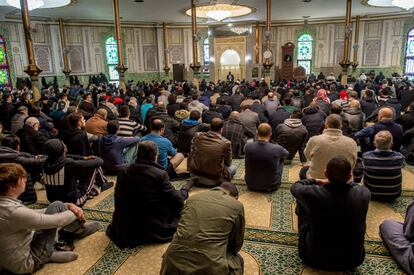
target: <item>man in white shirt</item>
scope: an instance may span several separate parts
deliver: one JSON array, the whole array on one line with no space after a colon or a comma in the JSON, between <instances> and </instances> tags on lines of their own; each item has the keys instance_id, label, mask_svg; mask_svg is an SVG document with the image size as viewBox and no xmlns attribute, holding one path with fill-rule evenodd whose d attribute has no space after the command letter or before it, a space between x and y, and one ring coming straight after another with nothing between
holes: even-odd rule
<instances>
[{"instance_id":1,"label":"man in white shirt","mask_svg":"<svg viewBox=\"0 0 414 275\"><path fill-rule=\"evenodd\" d=\"M54 247L57 230L59 228L72 233L80 239L95 233L99 228L99 223L91 223L87 224L82 209L71 203L65 204L59 201L50 204L46 209L34 210L30 209L25 206L17 199L20 194L24 192L26 183L26 172L21 165L13 163L0 164L0 270L5 269L16 274L32 273L41 268L46 262L57 262L62 263L77 260L78 254L71 251L56 251Z\"/></svg>"}]
</instances>

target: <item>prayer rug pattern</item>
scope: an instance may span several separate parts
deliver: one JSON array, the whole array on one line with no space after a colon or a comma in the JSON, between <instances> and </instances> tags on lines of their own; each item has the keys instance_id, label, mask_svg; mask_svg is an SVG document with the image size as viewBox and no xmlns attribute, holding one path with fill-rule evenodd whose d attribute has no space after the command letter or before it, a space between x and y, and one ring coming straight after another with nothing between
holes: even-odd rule
<instances>
[{"instance_id":1,"label":"prayer rug pattern","mask_svg":"<svg viewBox=\"0 0 414 275\"><path fill-rule=\"evenodd\" d=\"M298 173L300 169L300 162L296 157L292 164L285 166L282 178L282 184L278 191L268 194L262 194L249 191L244 181L244 159L232 161L239 168L233 181L237 184L240 192L240 201L244 204L246 219L245 242L241 252L245 260L245 275L268 274L301 274L305 275L322 274L384 274L391 275L404 273L392 259L378 235L378 226L385 219L394 219L403 220L407 206L413 201L414 193L414 167L408 166L404 168L403 179L403 195L393 203L385 203L371 202L367 222L367 232L365 244L366 258L363 264L353 272L340 273L324 272L306 267L302 263L297 252L297 218L294 212L295 208L295 201L290 192L290 185L298 179ZM98 221L101 225L100 232L86 239L75 242L75 249L80 255L79 259L71 263L63 264L49 264L35 274L118 274L159 274L163 254L168 244L145 245L132 249L121 250L109 241L105 234L106 227L111 221L114 208L113 188L85 204L84 210L88 220ZM39 191L39 203L31 207L38 208L45 207L47 203L44 191ZM194 188L189 195L209 190L204 188ZM185 181L172 182L177 189L184 185ZM184 172L186 167L181 167Z\"/></svg>"}]
</instances>

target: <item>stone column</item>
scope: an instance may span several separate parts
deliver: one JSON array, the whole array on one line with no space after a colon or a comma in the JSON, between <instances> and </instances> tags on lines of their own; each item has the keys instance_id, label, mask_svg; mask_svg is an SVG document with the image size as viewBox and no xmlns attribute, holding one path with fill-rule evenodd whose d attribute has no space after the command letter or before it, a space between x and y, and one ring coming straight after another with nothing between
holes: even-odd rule
<instances>
[{"instance_id":1,"label":"stone column","mask_svg":"<svg viewBox=\"0 0 414 275\"><path fill-rule=\"evenodd\" d=\"M346 0L346 8L345 29L344 50L343 56L343 60L339 63L342 68L342 75L341 84L343 85L347 85L348 79L348 70L351 64L351 63L349 59L350 53L350 47L352 30L351 19L351 14L352 0Z\"/></svg>"},{"instance_id":2,"label":"stone column","mask_svg":"<svg viewBox=\"0 0 414 275\"><path fill-rule=\"evenodd\" d=\"M266 49L265 53L267 54L271 53L270 49L271 37L271 0L266 0L266 34L265 32L266 40ZM271 61L271 55L269 55L270 57L265 56L265 59L263 64L264 70L265 81L268 85L270 88L270 70L273 65Z\"/></svg>"},{"instance_id":3,"label":"stone column","mask_svg":"<svg viewBox=\"0 0 414 275\"><path fill-rule=\"evenodd\" d=\"M121 33L120 19L119 12L119 0L114 0L113 5L114 3L114 5L115 28L118 53L118 64L116 68L116 69L119 73L120 81L120 87L123 91L124 93L126 92L126 88L125 73L126 72L128 68L124 65L122 52Z\"/></svg>"},{"instance_id":4,"label":"stone column","mask_svg":"<svg viewBox=\"0 0 414 275\"><path fill-rule=\"evenodd\" d=\"M21 11L24 31L26 46L29 64L26 66L24 71L29 75L32 84L33 100L35 102L40 100L41 96L39 80L39 75L42 71L36 64L34 51L33 47L33 43L30 31L30 20L28 7L27 0L20 0Z\"/></svg>"},{"instance_id":5,"label":"stone column","mask_svg":"<svg viewBox=\"0 0 414 275\"><path fill-rule=\"evenodd\" d=\"M359 40L360 21L360 16L356 16L355 29L355 33L353 49L354 49L353 54L353 60L351 64L353 69L353 73L355 73L357 68L359 64L358 60Z\"/></svg>"},{"instance_id":6,"label":"stone column","mask_svg":"<svg viewBox=\"0 0 414 275\"><path fill-rule=\"evenodd\" d=\"M71 72L70 68L69 67L67 52L66 43L66 39L64 25L63 21L60 17L59 22L60 39L63 57L63 61L64 67L62 71L65 75L65 85L70 85L69 76Z\"/></svg>"},{"instance_id":7,"label":"stone column","mask_svg":"<svg viewBox=\"0 0 414 275\"><path fill-rule=\"evenodd\" d=\"M197 45L198 41L197 26L196 9L195 0L191 0L191 7L192 27L192 42L193 58L193 62L194 63L190 64L190 67L193 71L193 83L197 88L197 92L199 89L199 77L201 64L198 61L198 49Z\"/></svg>"}]
</instances>

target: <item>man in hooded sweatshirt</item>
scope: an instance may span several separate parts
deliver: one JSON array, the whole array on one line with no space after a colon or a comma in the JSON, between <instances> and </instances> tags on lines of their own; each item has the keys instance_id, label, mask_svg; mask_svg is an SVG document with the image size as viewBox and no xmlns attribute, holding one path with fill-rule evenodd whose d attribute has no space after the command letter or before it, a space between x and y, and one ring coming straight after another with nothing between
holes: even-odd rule
<instances>
[{"instance_id":1,"label":"man in hooded sweatshirt","mask_svg":"<svg viewBox=\"0 0 414 275\"><path fill-rule=\"evenodd\" d=\"M118 171L120 166L124 164L123 152L125 148L133 145L138 143L140 139L139 137L121 137L117 135L119 128L119 122L116 120L110 120L107 126L108 135L103 136L99 138L98 143L98 155L104 160L103 169L108 173L116 174Z\"/></svg>"},{"instance_id":2,"label":"man in hooded sweatshirt","mask_svg":"<svg viewBox=\"0 0 414 275\"><path fill-rule=\"evenodd\" d=\"M291 114L290 118L286 119L283 124L280 124L276 129L273 135L273 139L276 143L280 145L289 151L289 155L285 161L285 164L290 164L298 151L299 151L300 160L303 164L306 163L306 158L304 154L304 150L306 143L308 132L305 126L303 125L301 120L303 116L302 111L296 110Z\"/></svg>"},{"instance_id":3,"label":"man in hooded sweatshirt","mask_svg":"<svg viewBox=\"0 0 414 275\"><path fill-rule=\"evenodd\" d=\"M44 152L47 157L44 166L44 171L47 199L51 202L58 201L74 203L78 206L82 206L89 197L98 195L101 192L113 186L113 183L107 181L100 168L104 162L101 158L93 156L86 157L73 155L67 155L67 149L64 143L58 139L51 139L46 142L44 148Z\"/></svg>"},{"instance_id":4,"label":"man in hooded sweatshirt","mask_svg":"<svg viewBox=\"0 0 414 275\"><path fill-rule=\"evenodd\" d=\"M194 110L190 112L190 118L183 120L182 124L181 124L179 133L178 138L178 149L177 147L178 152L182 153L186 156L190 155L191 147L191 143L193 138L197 132L206 132L209 130L209 126L204 123L200 123L201 114L198 110Z\"/></svg>"}]
</instances>

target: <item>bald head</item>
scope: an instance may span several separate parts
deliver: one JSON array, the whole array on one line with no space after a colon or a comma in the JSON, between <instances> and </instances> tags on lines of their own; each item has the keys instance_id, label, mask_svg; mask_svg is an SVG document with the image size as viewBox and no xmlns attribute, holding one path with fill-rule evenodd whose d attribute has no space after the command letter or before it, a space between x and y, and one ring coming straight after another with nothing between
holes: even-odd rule
<instances>
[{"instance_id":1,"label":"bald head","mask_svg":"<svg viewBox=\"0 0 414 275\"><path fill-rule=\"evenodd\" d=\"M380 120L380 121L384 119L393 119L393 110L391 108L385 107L379 110L378 116L378 120Z\"/></svg>"},{"instance_id":2,"label":"bald head","mask_svg":"<svg viewBox=\"0 0 414 275\"><path fill-rule=\"evenodd\" d=\"M30 117L26 119L25 124L34 129L37 130L39 129L39 124L40 124L38 119L35 117Z\"/></svg>"},{"instance_id":3,"label":"bald head","mask_svg":"<svg viewBox=\"0 0 414 275\"><path fill-rule=\"evenodd\" d=\"M272 130L271 126L267 123L264 123L260 124L257 130L257 134L259 139L262 140L266 140L268 141L272 135Z\"/></svg>"},{"instance_id":4,"label":"bald head","mask_svg":"<svg viewBox=\"0 0 414 275\"><path fill-rule=\"evenodd\" d=\"M274 93L273 92L269 92L268 94L268 98L271 99L274 97Z\"/></svg>"},{"instance_id":5,"label":"bald head","mask_svg":"<svg viewBox=\"0 0 414 275\"><path fill-rule=\"evenodd\" d=\"M238 119L240 115L240 113L236 111L232 111L230 115L230 118L234 118Z\"/></svg>"}]
</instances>

